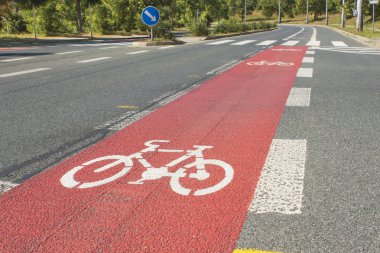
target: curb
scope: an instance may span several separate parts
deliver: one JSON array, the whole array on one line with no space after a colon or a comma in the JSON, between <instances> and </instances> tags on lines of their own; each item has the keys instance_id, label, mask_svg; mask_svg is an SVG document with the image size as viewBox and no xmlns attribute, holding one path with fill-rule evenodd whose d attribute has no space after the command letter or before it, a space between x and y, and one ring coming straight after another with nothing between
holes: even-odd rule
<instances>
[{"instance_id":1,"label":"curb","mask_svg":"<svg viewBox=\"0 0 380 253\"><path fill-rule=\"evenodd\" d=\"M206 37L205 40L212 40L224 38L233 37L238 36L251 34L263 32L272 31L277 29L279 28L270 28L272 29L267 29L259 30L248 32L236 33L223 35L211 36Z\"/></svg>"}]
</instances>

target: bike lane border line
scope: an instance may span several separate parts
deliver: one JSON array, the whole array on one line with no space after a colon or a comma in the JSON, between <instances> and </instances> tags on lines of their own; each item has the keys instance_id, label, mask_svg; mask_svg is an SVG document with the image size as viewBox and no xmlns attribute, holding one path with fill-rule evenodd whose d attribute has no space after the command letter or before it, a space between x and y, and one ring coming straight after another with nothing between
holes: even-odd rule
<instances>
[{"instance_id":1,"label":"bike lane border line","mask_svg":"<svg viewBox=\"0 0 380 253\"><path fill-rule=\"evenodd\" d=\"M165 252L202 252L206 251L223 252L232 252L238 238L276 129L285 108L286 101L295 80L307 47L296 47L297 51L286 51L289 47L275 47L285 49L281 51L266 50L254 56L222 74L206 82L196 89L87 149L46 171L1 196L0 200L4 206L0 213L0 231L6 231L6 236L0 239L0 251L15 250L30 250L41 252L58 250L67 251L103 250L109 252L116 252L121 248L127 251ZM219 191L205 196L184 196L173 192L167 179L151 181L143 185L131 185L127 182L139 177L143 171L140 165L135 167L125 178L90 190L73 188L69 189L63 187L60 182L61 177L74 167L96 158L114 154L129 155L142 149L146 141L155 139L170 140L172 142L161 147L167 149L190 149L195 145L210 145L214 148L204 152L205 158L224 161L234 168L234 177L231 183ZM249 66L248 62L264 60L270 62L294 62L292 66ZM154 155L149 159L155 164L163 164L166 158ZM84 178L95 177L93 171L83 171ZM224 177L223 173L216 171L214 177ZM188 182L191 187L198 185Z\"/></svg>"}]
</instances>

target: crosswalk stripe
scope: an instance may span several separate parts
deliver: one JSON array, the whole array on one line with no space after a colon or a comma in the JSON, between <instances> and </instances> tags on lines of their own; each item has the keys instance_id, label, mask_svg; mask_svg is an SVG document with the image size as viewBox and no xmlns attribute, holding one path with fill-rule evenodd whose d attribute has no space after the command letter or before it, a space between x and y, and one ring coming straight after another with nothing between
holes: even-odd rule
<instances>
[{"instance_id":1,"label":"crosswalk stripe","mask_svg":"<svg viewBox=\"0 0 380 253\"><path fill-rule=\"evenodd\" d=\"M256 44L257 45L268 45L272 44L276 42L276 40L267 40L265 41L264 41L260 43Z\"/></svg>"},{"instance_id":2,"label":"crosswalk stripe","mask_svg":"<svg viewBox=\"0 0 380 253\"><path fill-rule=\"evenodd\" d=\"M333 46L340 47L348 47L348 45L342 41L331 41L333 45Z\"/></svg>"},{"instance_id":3,"label":"crosswalk stripe","mask_svg":"<svg viewBox=\"0 0 380 253\"><path fill-rule=\"evenodd\" d=\"M310 46L320 46L320 41L312 41L314 40L310 41L305 45Z\"/></svg>"},{"instance_id":4,"label":"crosswalk stripe","mask_svg":"<svg viewBox=\"0 0 380 253\"><path fill-rule=\"evenodd\" d=\"M298 214L302 213L303 187L306 159L307 140L302 140L274 139L270 147L270 149L256 189L253 201L249 209L250 212L261 213L265 213L274 212L286 214Z\"/></svg>"},{"instance_id":5,"label":"crosswalk stripe","mask_svg":"<svg viewBox=\"0 0 380 253\"><path fill-rule=\"evenodd\" d=\"M208 45L219 45L231 42L235 41L233 40L223 40L219 41L206 44Z\"/></svg>"},{"instance_id":6,"label":"crosswalk stripe","mask_svg":"<svg viewBox=\"0 0 380 253\"><path fill-rule=\"evenodd\" d=\"M255 42L257 40L245 40L243 41L237 42L230 45L244 45Z\"/></svg>"},{"instance_id":7,"label":"crosswalk stripe","mask_svg":"<svg viewBox=\"0 0 380 253\"><path fill-rule=\"evenodd\" d=\"M35 57L24 57L20 58L14 58L3 60L0 61L1 62L3 63L17 61L26 60L34 58Z\"/></svg>"},{"instance_id":8,"label":"crosswalk stripe","mask_svg":"<svg viewBox=\"0 0 380 253\"><path fill-rule=\"evenodd\" d=\"M98 58L96 58L85 60L79 61L76 63L88 63L98 61L104 60L112 58L113 57L102 57Z\"/></svg>"},{"instance_id":9,"label":"crosswalk stripe","mask_svg":"<svg viewBox=\"0 0 380 253\"><path fill-rule=\"evenodd\" d=\"M286 42L281 45L288 46L293 46L299 43L301 41L297 40L290 40Z\"/></svg>"}]
</instances>

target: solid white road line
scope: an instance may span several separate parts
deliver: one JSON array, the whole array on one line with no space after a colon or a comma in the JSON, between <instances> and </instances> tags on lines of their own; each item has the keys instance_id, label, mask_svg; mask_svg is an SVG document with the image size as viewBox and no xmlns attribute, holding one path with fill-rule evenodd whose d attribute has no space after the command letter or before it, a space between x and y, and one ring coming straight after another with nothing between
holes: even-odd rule
<instances>
[{"instance_id":1,"label":"solid white road line","mask_svg":"<svg viewBox=\"0 0 380 253\"><path fill-rule=\"evenodd\" d=\"M206 44L207 45L219 45L232 42L235 40L220 40L222 41L218 41Z\"/></svg>"},{"instance_id":2,"label":"solid white road line","mask_svg":"<svg viewBox=\"0 0 380 253\"><path fill-rule=\"evenodd\" d=\"M315 51L306 51L306 54L309 55L315 55Z\"/></svg>"},{"instance_id":3,"label":"solid white road line","mask_svg":"<svg viewBox=\"0 0 380 253\"><path fill-rule=\"evenodd\" d=\"M274 43L275 42L277 41L275 40L268 40L261 42L255 45L270 45Z\"/></svg>"},{"instance_id":4,"label":"solid white road line","mask_svg":"<svg viewBox=\"0 0 380 253\"><path fill-rule=\"evenodd\" d=\"M311 27L313 29L313 33L311 39L309 40L313 41L316 41L317 32L316 29L317 28Z\"/></svg>"},{"instance_id":5,"label":"solid white road line","mask_svg":"<svg viewBox=\"0 0 380 253\"><path fill-rule=\"evenodd\" d=\"M313 75L313 69L311 68L300 68L298 71L296 76L299 77L307 77L311 78Z\"/></svg>"},{"instance_id":6,"label":"solid white road line","mask_svg":"<svg viewBox=\"0 0 380 253\"><path fill-rule=\"evenodd\" d=\"M170 46L166 46L158 48L158 49L162 50L172 48L176 46L173 45L168 45Z\"/></svg>"},{"instance_id":7,"label":"solid white road line","mask_svg":"<svg viewBox=\"0 0 380 253\"><path fill-rule=\"evenodd\" d=\"M301 30L294 34L284 39L284 40L288 40L298 35L304 31L306 29L303 27L301 27Z\"/></svg>"},{"instance_id":8,"label":"solid white road line","mask_svg":"<svg viewBox=\"0 0 380 253\"><path fill-rule=\"evenodd\" d=\"M281 45L288 46L294 46L300 42L299 40L290 40L286 42Z\"/></svg>"},{"instance_id":9,"label":"solid white road line","mask_svg":"<svg viewBox=\"0 0 380 253\"><path fill-rule=\"evenodd\" d=\"M310 41L305 45L310 46L320 46L320 41L311 41L313 40Z\"/></svg>"},{"instance_id":10,"label":"solid white road line","mask_svg":"<svg viewBox=\"0 0 380 253\"><path fill-rule=\"evenodd\" d=\"M338 47L348 47L348 45L342 41L331 41L333 45L333 46Z\"/></svg>"},{"instance_id":11,"label":"solid white road line","mask_svg":"<svg viewBox=\"0 0 380 253\"><path fill-rule=\"evenodd\" d=\"M52 68L37 68L39 69L34 69L22 71L10 73L5 74L1 74L0 77L0 78L7 77L15 76L20 75L31 73L43 71L51 69Z\"/></svg>"},{"instance_id":12,"label":"solid white road line","mask_svg":"<svg viewBox=\"0 0 380 253\"><path fill-rule=\"evenodd\" d=\"M142 51L130 52L132 53L127 53L127 55L132 55L144 53L149 52L149 50L140 50Z\"/></svg>"},{"instance_id":13,"label":"solid white road line","mask_svg":"<svg viewBox=\"0 0 380 253\"><path fill-rule=\"evenodd\" d=\"M4 181L0 181L0 194L10 190L15 187L19 185L17 184L16 184Z\"/></svg>"},{"instance_id":14,"label":"solid white road line","mask_svg":"<svg viewBox=\"0 0 380 253\"><path fill-rule=\"evenodd\" d=\"M233 66L234 66L238 63L240 62L236 60L233 60L223 65L218 67L211 71L205 74L210 75L212 75L217 73L221 73L225 71Z\"/></svg>"},{"instance_id":15,"label":"solid white road line","mask_svg":"<svg viewBox=\"0 0 380 253\"><path fill-rule=\"evenodd\" d=\"M310 102L311 88L292 88L286 103L286 106L300 106L305 107L310 106Z\"/></svg>"},{"instance_id":16,"label":"solid white road line","mask_svg":"<svg viewBox=\"0 0 380 253\"><path fill-rule=\"evenodd\" d=\"M314 57L304 57L302 61L304 63L314 63Z\"/></svg>"},{"instance_id":17,"label":"solid white road line","mask_svg":"<svg viewBox=\"0 0 380 253\"><path fill-rule=\"evenodd\" d=\"M35 57L24 57L22 58L14 58L10 59L2 60L0 62L4 63L9 62L24 60L26 60L34 58Z\"/></svg>"},{"instance_id":18,"label":"solid white road line","mask_svg":"<svg viewBox=\"0 0 380 253\"><path fill-rule=\"evenodd\" d=\"M246 40L238 42L237 42L230 45L244 45L252 43L256 41L257 40Z\"/></svg>"},{"instance_id":19,"label":"solid white road line","mask_svg":"<svg viewBox=\"0 0 380 253\"><path fill-rule=\"evenodd\" d=\"M83 51L70 51L66 52L56 53L57 55L61 55L72 54L81 52Z\"/></svg>"},{"instance_id":20,"label":"solid white road line","mask_svg":"<svg viewBox=\"0 0 380 253\"><path fill-rule=\"evenodd\" d=\"M79 61L76 63L86 63L98 61L109 59L113 58L111 57L102 57L98 58L96 58L85 60Z\"/></svg>"},{"instance_id":21,"label":"solid white road line","mask_svg":"<svg viewBox=\"0 0 380 253\"><path fill-rule=\"evenodd\" d=\"M302 212L303 189L306 158L307 140L288 140L274 139L272 143L256 189L253 201L249 209L249 211L257 213L273 213L273 212L285 214L301 214Z\"/></svg>"}]
</instances>

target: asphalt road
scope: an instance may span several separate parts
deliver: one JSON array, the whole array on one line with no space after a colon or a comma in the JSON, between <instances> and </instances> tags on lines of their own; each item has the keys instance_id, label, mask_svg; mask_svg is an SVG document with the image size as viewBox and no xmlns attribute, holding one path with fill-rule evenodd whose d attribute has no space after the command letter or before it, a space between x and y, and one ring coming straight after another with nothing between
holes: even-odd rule
<instances>
[{"instance_id":1,"label":"asphalt road","mask_svg":"<svg viewBox=\"0 0 380 253\"><path fill-rule=\"evenodd\" d=\"M272 47L291 41L297 41L294 46L310 45L308 50L316 53L304 55L313 59L305 60L301 67L313 69L312 77L297 77L294 88L311 88L309 106L287 106L276 131L275 140L303 140L305 144L304 172L301 177L300 206L295 213L281 210L249 208L235 248L285 252L380 252L380 200L379 145L380 107L379 102L380 52L366 47L357 42L325 28L281 26L279 30L170 47L133 47L127 43L64 44L53 47L43 46L8 52L0 52L0 180L9 184L20 184L114 133L134 121L138 121L149 112L165 106L170 101L220 74L233 65ZM39 70L31 73L18 73L29 70Z\"/></svg>"}]
</instances>

